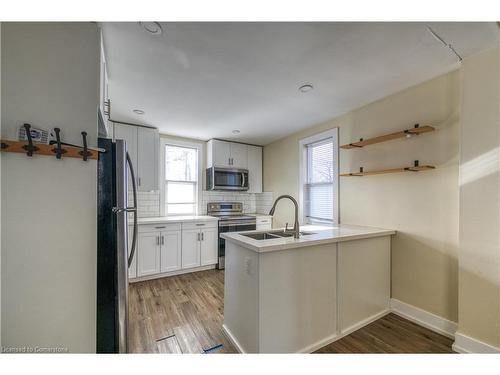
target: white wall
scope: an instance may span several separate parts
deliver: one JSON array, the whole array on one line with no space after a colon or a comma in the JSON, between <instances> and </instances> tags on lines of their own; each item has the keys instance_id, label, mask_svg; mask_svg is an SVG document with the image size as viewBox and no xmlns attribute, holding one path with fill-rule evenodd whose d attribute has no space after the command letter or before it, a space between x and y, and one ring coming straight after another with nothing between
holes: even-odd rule
<instances>
[{"instance_id":1,"label":"white wall","mask_svg":"<svg viewBox=\"0 0 500 375\"><path fill-rule=\"evenodd\" d=\"M462 106L460 167L460 241L459 264L459 333L500 348L500 188L500 48L495 48L464 59L462 70L463 93Z\"/></svg>"},{"instance_id":2,"label":"white wall","mask_svg":"<svg viewBox=\"0 0 500 375\"><path fill-rule=\"evenodd\" d=\"M58 347L73 352L95 352L96 298L96 169L97 163L68 158L61 160L46 156L28 157L22 154L4 153L2 157L2 285L2 343L4 347ZM97 112L99 93L99 39L97 27L94 23L2 23L2 136L16 140L18 128L24 121L45 128L61 127L64 141L81 144L81 131L87 131L90 145L97 145Z\"/></svg>"},{"instance_id":3,"label":"white wall","mask_svg":"<svg viewBox=\"0 0 500 375\"><path fill-rule=\"evenodd\" d=\"M459 117L460 75L455 71L364 106L342 116L292 135L264 147L264 187L266 191L273 191L275 198L284 193L298 197L299 167L299 140L335 127L339 127L339 143L344 144L360 138L367 138L400 130L415 123L436 125L437 129L434 133L374 145L360 149L340 150L340 173L356 170L361 166L368 170L400 167L412 165L414 159L419 159L422 164L436 165L436 170L416 173L406 173L361 177L340 177L340 223L385 227L399 231L392 241L392 296L407 303L453 321L457 321L458 189ZM293 220L292 204L281 204L276 211L274 223L277 227Z\"/></svg>"}]
</instances>

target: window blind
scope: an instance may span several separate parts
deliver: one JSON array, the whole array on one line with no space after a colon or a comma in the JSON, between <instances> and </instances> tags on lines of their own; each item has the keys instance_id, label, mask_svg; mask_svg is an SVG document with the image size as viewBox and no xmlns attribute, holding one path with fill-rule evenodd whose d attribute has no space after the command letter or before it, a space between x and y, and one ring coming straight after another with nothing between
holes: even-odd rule
<instances>
[{"instance_id":1,"label":"window blind","mask_svg":"<svg viewBox=\"0 0 500 375\"><path fill-rule=\"evenodd\" d=\"M326 222L333 223L334 201L334 145L332 137L306 145L307 168L306 179L304 190L305 216L312 222Z\"/></svg>"}]
</instances>

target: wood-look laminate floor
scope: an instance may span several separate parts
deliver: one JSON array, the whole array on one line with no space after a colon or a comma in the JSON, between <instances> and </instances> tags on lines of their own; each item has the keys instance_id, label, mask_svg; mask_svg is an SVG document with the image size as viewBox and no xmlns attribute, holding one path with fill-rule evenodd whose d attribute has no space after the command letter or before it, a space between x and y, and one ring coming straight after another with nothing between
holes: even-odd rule
<instances>
[{"instance_id":1,"label":"wood-look laminate floor","mask_svg":"<svg viewBox=\"0 0 500 375\"><path fill-rule=\"evenodd\" d=\"M129 290L129 351L135 353L237 353L235 349L222 333L224 282L224 271L210 270L131 284ZM315 353L451 353L452 340L413 323L394 314L390 314L343 338L320 349Z\"/></svg>"}]
</instances>

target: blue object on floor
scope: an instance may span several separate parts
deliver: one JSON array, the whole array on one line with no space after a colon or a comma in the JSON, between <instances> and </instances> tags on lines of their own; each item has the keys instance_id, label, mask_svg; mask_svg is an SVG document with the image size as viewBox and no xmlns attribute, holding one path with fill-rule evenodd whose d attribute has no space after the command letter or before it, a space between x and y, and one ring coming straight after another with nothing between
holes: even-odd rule
<instances>
[{"instance_id":1,"label":"blue object on floor","mask_svg":"<svg viewBox=\"0 0 500 375\"><path fill-rule=\"evenodd\" d=\"M224 348L223 347L223 345L221 344L215 346L205 350L204 348L204 352L203 354L211 353L212 352L217 350L218 349Z\"/></svg>"}]
</instances>

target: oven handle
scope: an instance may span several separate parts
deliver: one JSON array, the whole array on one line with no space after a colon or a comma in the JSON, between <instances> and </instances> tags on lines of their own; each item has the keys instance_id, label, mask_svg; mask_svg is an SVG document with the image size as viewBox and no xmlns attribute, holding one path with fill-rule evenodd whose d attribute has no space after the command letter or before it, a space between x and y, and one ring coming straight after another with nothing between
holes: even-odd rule
<instances>
[{"instance_id":1,"label":"oven handle","mask_svg":"<svg viewBox=\"0 0 500 375\"><path fill-rule=\"evenodd\" d=\"M240 222L227 222L223 223L219 222L219 227L237 226L242 226L255 225L256 227L256 221L248 222L238 221Z\"/></svg>"}]
</instances>

